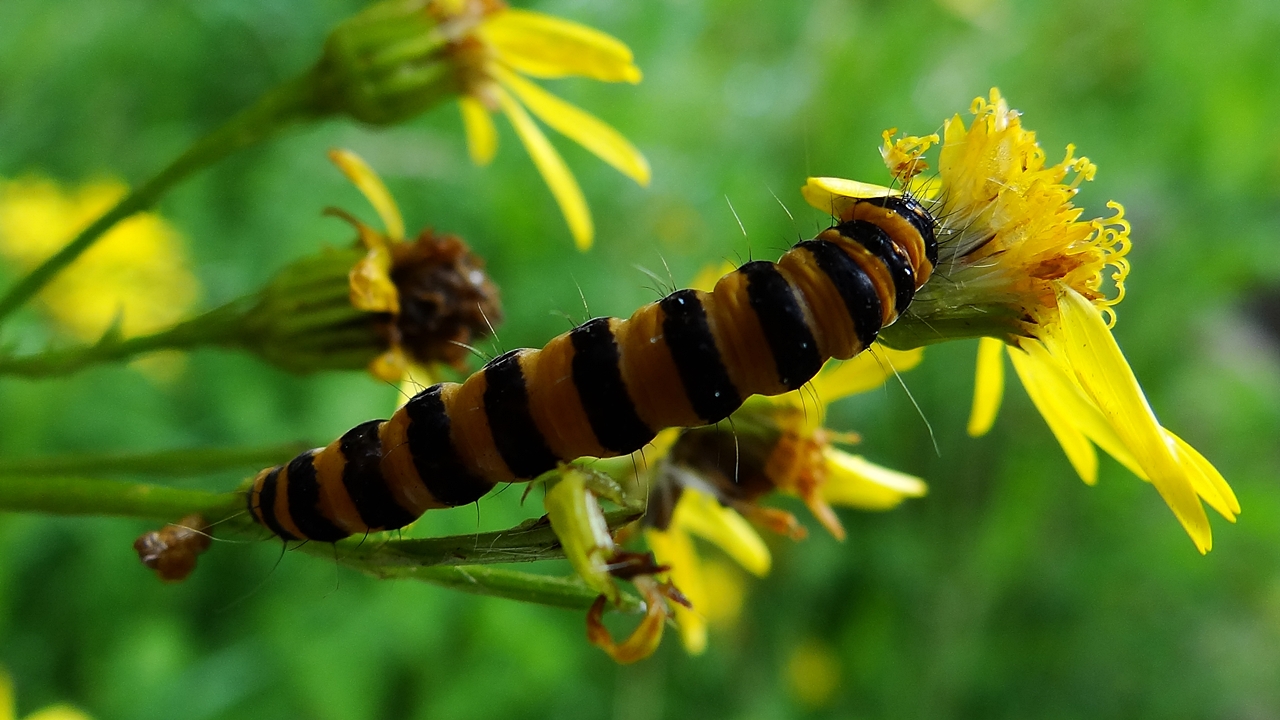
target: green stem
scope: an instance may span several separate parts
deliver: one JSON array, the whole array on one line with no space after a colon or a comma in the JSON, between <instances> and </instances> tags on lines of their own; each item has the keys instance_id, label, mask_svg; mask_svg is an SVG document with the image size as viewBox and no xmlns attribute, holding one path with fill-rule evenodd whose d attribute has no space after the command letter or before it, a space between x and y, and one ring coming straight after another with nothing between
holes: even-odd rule
<instances>
[{"instance_id":1,"label":"green stem","mask_svg":"<svg viewBox=\"0 0 1280 720\"><path fill-rule=\"evenodd\" d=\"M910 311L893 324L883 329L878 338L883 344L898 350L908 350L953 340L986 337L1004 338L1018 334L1021 327L1018 315L1009 307L991 304L987 305L973 304L957 306L953 303L931 303L926 300L914 303Z\"/></svg>"},{"instance_id":2,"label":"green stem","mask_svg":"<svg viewBox=\"0 0 1280 720\"><path fill-rule=\"evenodd\" d=\"M216 493L110 480L72 477L0 477L0 511L36 512L61 515L124 516L168 522L191 513L199 513L212 523L242 512L245 497L239 493Z\"/></svg>"},{"instance_id":3,"label":"green stem","mask_svg":"<svg viewBox=\"0 0 1280 720\"><path fill-rule=\"evenodd\" d=\"M255 298L251 296L228 304L164 330L152 334L122 339L109 334L97 343L50 350L30 355L11 357L0 356L0 374L36 378L68 374L92 365L129 359L145 353L161 350L188 350L198 346L214 344L233 344L242 331L244 319Z\"/></svg>"},{"instance_id":4,"label":"green stem","mask_svg":"<svg viewBox=\"0 0 1280 720\"><path fill-rule=\"evenodd\" d=\"M116 474L147 475L166 477L185 477L228 470L253 470L285 462L313 445L301 440L276 445L256 447L198 448L127 454L96 454L14 459L0 459L0 477L19 475L34 477L65 476L98 477Z\"/></svg>"},{"instance_id":5,"label":"green stem","mask_svg":"<svg viewBox=\"0 0 1280 720\"><path fill-rule=\"evenodd\" d=\"M381 578L411 578L472 594L492 596L556 607L584 610L590 607L599 594L576 579L515 571L502 568L469 566L444 567L382 568L368 573ZM623 612L637 613L642 611L643 606L639 599L627 593L620 593L619 604L610 608Z\"/></svg>"},{"instance_id":6,"label":"green stem","mask_svg":"<svg viewBox=\"0 0 1280 720\"><path fill-rule=\"evenodd\" d=\"M327 111L318 91L322 86L313 70L275 88L252 105L200 140L150 180L132 192L80 233L67 245L21 279L0 300L0 322L5 319L43 288L53 277L76 259L116 223L151 206L167 191L194 172L235 151L256 143L295 122L324 115Z\"/></svg>"},{"instance_id":7,"label":"green stem","mask_svg":"<svg viewBox=\"0 0 1280 720\"><path fill-rule=\"evenodd\" d=\"M370 568L377 567L389 568L450 565L522 563L565 558L564 551L548 520L544 517L527 521L516 527L498 531L446 537L369 542L364 538L350 538L337 543L338 552L348 560ZM616 527L633 521L641 515L639 511L620 511L605 514L609 527Z\"/></svg>"}]
</instances>

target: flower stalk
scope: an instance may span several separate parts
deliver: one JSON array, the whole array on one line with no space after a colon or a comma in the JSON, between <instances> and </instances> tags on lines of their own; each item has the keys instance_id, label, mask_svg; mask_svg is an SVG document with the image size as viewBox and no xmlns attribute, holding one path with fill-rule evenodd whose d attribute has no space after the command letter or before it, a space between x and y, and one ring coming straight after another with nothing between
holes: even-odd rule
<instances>
[{"instance_id":1,"label":"flower stalk","mask_svg":"<svg viewBox=\"0 0 1280 720\"><path fill-rule=\"evenodd\" d=\"M91 454L28 458L0 458L0 477L11 476L45 477L54 476L74 476L92 478L116 475L143 475L158 478L180 478L228 470L249 469L285 462L315 444L299 441L258 447L205 447L142 453L125 453Z\"/></svg>"},{"instance_id":2,"label":"flower stalk","mask_svg":"<svg viewBox=\"0 0 1280 720\"><path fill-rule=\"evenodd\" d=\"M68 374L92 365L127 360L143 354L163 350L188 350L209 345L248 350L279 366L296 372L336 368L362 368L385 348L367 315L348 303L347 272L360 258L359 251L327 251L295 262L276 276L265 288L156 333L127 338L110 331L94 344L52 349L26 356L0 356L0 374L37 378Z\"/></svg>"},{"instance_id":3,"label":"flower stalk","mask_svg":"<svg viewBox=\"0 0 1280 720\"><path fill-rule=\"evenodd\" d=\"M562 559L565 555L548 521L543 517L506 530L451 537L365 542L363 538L352 538L332 546L321 543L305 543L294 548L378 578L409 578L467 592L557 607L588 610L599 593L576 580L478 565ZM117 516L164 522L195 513L202 515L220 538L262 539L262 530L244 514L244 496L241 492L219 493L70 475L66 476L0 477L0 511L41 513L72 516ZM634 613L642 609L639 599L620 591L613 606L616 611ZM633 510L605 514L605 521L613 528L633 522L639 515Z\"/></svg>"}]
</instances>

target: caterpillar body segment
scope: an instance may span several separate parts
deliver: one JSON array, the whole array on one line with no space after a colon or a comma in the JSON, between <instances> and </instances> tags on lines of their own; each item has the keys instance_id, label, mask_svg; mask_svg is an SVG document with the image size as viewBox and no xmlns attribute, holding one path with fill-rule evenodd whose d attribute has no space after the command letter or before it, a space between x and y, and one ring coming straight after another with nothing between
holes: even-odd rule
<instances>
[{"instance_id":1,"label":"caterpillar body segment","mask_svg":"<svg viewBox=\"0 0 1280 720\"><path fill-rule=\"evenodd\" d=\"M910 196L864 198L839 208L838 224L794 246L778 262L752 261L721 277L711 292L680 290L639 309L629 319L595 318L557 337L542 348L506 352L461 383L442 383L421 391L388 420L362 423L326 447L302 453L286 465L261 471L248 492L248 506L255 519L281 538L334 541L353 534L404 527L427 510L473 503L499 483L528 480L575 458L623 456L641 449L663 428L709 425L728 417L751 394L776 395L802 387L829 358L848 359L870 346L882 327L896 320L931 273L937 256L933 217Z\"/></svg>"}]
</instances>

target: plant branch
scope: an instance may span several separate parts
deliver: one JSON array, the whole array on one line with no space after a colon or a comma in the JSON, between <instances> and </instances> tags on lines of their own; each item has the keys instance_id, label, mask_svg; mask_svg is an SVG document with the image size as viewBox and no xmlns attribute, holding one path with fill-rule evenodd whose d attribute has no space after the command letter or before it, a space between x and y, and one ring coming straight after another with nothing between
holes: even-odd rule
<instances>
[{"instance_id":1,"label":"plant branch","mask_svg":"<svg viewBox=\"0 0 1280 720\"><path fill-rule=\"evenodd\" d=\"M13 459L8 458L0 459L0 477L18 475L35 477L66 476L99 477L118 474L143 475L177 478L234 469L252 470L285 462L299 453L314 446L311 442L294 441L270 446L217 448L195 448L142 453L116 454L95 454Z\"/></svg>"},{"instance_id":2,"label":"plant branch","mask_svg":"<svg viewBox=\"0 0 1280 720\"><path fill-rule=\"evenodd\" d=\"M75 477L0 477L0 510L83 516L124 516L168 522L190 513L201 513L211 522L223 520L242 511L244 507L243 495L236 493L217 493L111 480Z\"/></svg>"},{"instance_id":3,"label":"plant branch","mask_svg":"<svg viewBox=\"0 0 1280 720\"><path fill-rule=\"evenodd\" d=\"M576 579L536 574L492 567L460 566L383 568L368 574L383 578L410 578L473 594L486 595L556 607L584 610L589 609L599 594ZM610 607L620 612L637 613L643 611L643 605L639 599L627 593L620 593L619 605Z\"/></svg>"},{"instance_id":4,"label":"plant branch","mask_svg":"<svg viewBox=\"0 0 1280 720\"><path fill-rule=\"evenodd\" d=\"M538 518L506 530L459 536L405 540L351 537L333 545L311 542L296 546L302 552L324 558L378 578L410 578L466 592L566 608L587 609L599 594L575 579L478 566L565 558L564 553L547 518ZM110 480L70 477L0 477L0 511L36 512L80 516L95 515L124 516L168 523L192 513L200 513L219 536L263 540L269 535L246 515L244 492L216 493ZM625 510L606 515L612 528L638 519L639 511ZM623 594L617 609L628 612L638 611L642 605L636 597Z\"/></svg>"}]
</instances>

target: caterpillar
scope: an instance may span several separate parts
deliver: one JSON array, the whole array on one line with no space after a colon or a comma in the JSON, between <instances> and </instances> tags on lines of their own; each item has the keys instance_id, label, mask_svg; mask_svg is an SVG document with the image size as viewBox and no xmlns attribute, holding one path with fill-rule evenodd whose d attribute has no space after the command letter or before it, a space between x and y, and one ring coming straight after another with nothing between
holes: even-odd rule
<instances>
[{"instance_id":1,"label":"caterpillar","mask_svg":"<svg viewBox=\"0 0 1280 720\"><path fill-rule=\"evenodd\" d=\"M332 542L359 533L401 528L431 509L471 504L500 483L530 480L566 461L586 456L609 457L634 453L666 428L712 425L726 418L751 394L776 395L802 387L829 358L849 359L869 346L882 328L895 321L932 273L938 257L934 218L917 200L905 194L858 199L838 209L837 224L794 246L776 262L752 261L721 277L711 292L682 289L637 310L629 319L597 317L553 339L543 349L515 349L496 358L461 383L441 383L421 391L388 419L364 422L325 447L301 453L286 465L261 470L246 495L253 519L283 539Z\"/></svg>"}]
</instances>

